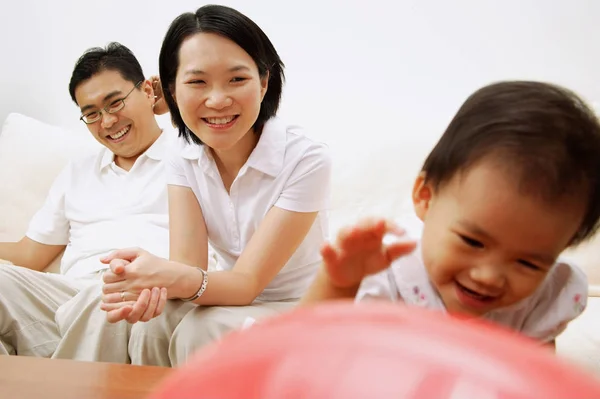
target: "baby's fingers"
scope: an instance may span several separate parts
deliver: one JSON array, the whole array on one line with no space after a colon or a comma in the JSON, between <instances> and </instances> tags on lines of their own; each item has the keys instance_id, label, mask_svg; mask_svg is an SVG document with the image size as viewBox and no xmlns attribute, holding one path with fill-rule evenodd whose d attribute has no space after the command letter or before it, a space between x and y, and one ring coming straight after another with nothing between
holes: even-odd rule
<instances>
[{"instance_id":1,"label":"baby's fingers","mask_svg":"<svg viewBox=\"0 0 600 399\"><path fill-rule=\"evenodd\" d=\"M409 241L401 241L390 244L386 246L385 250L386 258L390 263L396 259L403 256L407 255L411 253L415 250L417 244L416 241L411 240Z\"/></svg>"},{"instance_id":2,"label":"baby's fingers","mask_svg":"<svg viewBox=\"0 0 600 399\"><path fill-rule=\"evenodd\" d=\"M338 263L338 255L334 247L332 247L330 243L326 243L322 246L321 250L321 254L323 259L323 261L327 266L333 266Z\"/></svg>"},{"instance_id":3,"label":"baby's fingers","mask_svg":"<svg viewBox=\"0 0 600 399\"><path fill-rule=\"evenodd\" d=\"M386 229L386 221L379 219L366 219L354 226L343 229L338 236L338 247L347 252L354 252L366 249L375 249L379 247Z\"/></svg>"}]
</instances>

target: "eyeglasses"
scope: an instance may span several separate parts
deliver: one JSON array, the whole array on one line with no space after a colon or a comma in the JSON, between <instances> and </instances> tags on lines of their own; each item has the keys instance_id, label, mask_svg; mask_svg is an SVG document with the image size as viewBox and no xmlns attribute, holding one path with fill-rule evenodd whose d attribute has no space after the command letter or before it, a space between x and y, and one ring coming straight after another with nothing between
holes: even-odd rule
<instances>
[{"instance_id":1,"label":"eyeglasses","mask_svg":"<svg viewBox=\"0 0 600 399\"><path fill-rule=\"evenodd\" d=\"M113 101L103 108L99 110L90 112L81 116L80 120L87 124L92 124L102 119L102 111L103 111L109 114L113 114L122 110L125 106L125 101L127 98L143 81L140 81L122 98Z\"/></svg>"}]
</instances>

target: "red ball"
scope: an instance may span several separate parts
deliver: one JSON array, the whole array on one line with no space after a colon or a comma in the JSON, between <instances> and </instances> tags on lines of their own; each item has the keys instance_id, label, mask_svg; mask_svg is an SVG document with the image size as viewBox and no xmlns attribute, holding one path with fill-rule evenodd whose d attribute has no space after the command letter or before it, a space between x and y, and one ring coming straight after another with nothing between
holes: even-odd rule
<instances>
[{"instance_id":1,"label":"red ball","mask_svg":"<svg viewBox=\"0 0 600 399\"><path fill-rule=\"evenodd\" d=\"M314 307L298 308L291 312L256 324L248 329L230 334L220 341L201 350L185 365L173 372L150 398L155 399L216 398L270 399L430 398L503 398L508 399L541 398L600 398L600 383L586 373L560 360L551 351L513 333L480 321L459 320L434 311L388 303L366 303L357 305L346 302L331 302Z\"/></svg>"}]
</instances>

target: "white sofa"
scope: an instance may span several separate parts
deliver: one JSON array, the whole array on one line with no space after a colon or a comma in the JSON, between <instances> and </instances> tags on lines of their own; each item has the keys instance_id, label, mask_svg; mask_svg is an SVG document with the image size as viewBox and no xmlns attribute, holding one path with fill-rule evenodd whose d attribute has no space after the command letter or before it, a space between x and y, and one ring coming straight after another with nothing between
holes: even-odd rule
<instances>
[{"instance_id":1,"label":"white sofa","mask_svg":"<svg viewBox=\"0 0 600 399\"><path fill-rule=\"evenodd\" d=\"M18 240L25 232L30 218L41 205L54 178L70 158L95 150L99 145L83 127L76 132L49 125L23 115L13 113L8 116L0 132L0 179L2 192L0 196L0 241ZM387 185L364 173L365 169L361 163L369 161L365 158L357 163L355 157L344 157L340 151L332 151L334 155L334 171L333 208L331 215L332 233L338 228L355 220L358 215L376 214L394 217L398 213L409 209L408 192L400 192L394 187L386 189ZM558 353L600 375L600 266L600 237L593 242L580 248L569 255L587 271L591 283L588 307L582 316L571 324L567 330L557 341ZM392 148L389 154L375 154L370 158L379 162L378 168L385 170L387 160L395 159ZM49 271L57 272L58 259L50 266ZM415 165L406 165L406 171L415 171ZM379 151L386 151L383 146Z\"/></svg>"}]
</instances>

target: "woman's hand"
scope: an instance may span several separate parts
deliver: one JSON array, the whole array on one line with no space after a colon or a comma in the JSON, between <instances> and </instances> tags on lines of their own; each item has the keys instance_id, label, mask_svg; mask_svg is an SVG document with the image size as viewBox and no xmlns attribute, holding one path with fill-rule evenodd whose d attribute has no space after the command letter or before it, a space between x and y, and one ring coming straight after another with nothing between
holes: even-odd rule
<instances>
[{"instance_id":1,"label":"woman's hand","mask_svg":"<svg viewBox=\"0 0 600 399\"><path fill-rule=\"evenodd\" d=\"M147 321L161 314L169 296L173 299L181 289L181 283L186 281L186 274L193 270L193 268L166 260L141 249L135 248L116 251L100 260L104 263L108 263L110 267L103 275L104 282L101 309L107 312L107 320L112 323L124 320L133 323L140 321Z\"/></svg>"}]
</instances>

